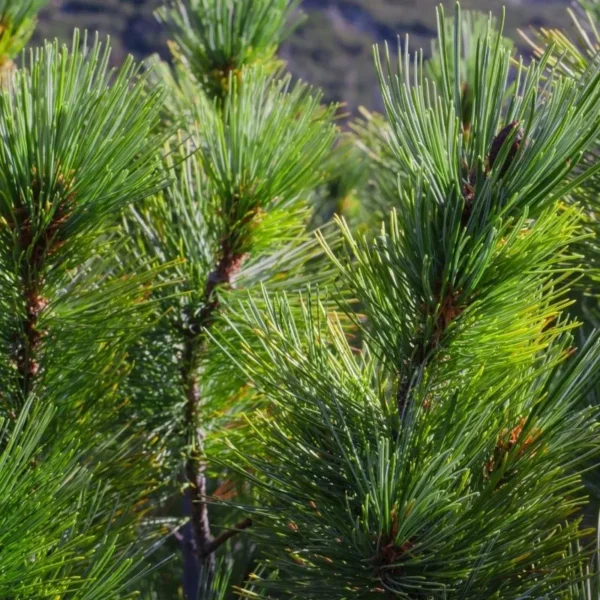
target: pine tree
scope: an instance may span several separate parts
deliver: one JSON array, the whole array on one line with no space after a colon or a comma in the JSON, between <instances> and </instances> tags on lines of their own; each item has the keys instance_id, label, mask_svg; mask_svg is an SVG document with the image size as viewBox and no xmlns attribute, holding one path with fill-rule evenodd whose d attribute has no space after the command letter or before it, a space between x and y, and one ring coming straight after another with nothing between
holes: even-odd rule
<instances>
[{"instance_id":1,"label":"pine tree","mask_svg":"<svg viewBox=\"0 0 600 600\"><path fill-rule=\"evenodd\" d=\"M553 56L549 53L527 67L518 61L511 75L512 52L489 24L473 43L472 93L467 108L461 78L461 19L458 15L450 38L440 10L438 42L440 87L425 79L422 55L403 53L396 73L377 60L391 136L389 143L402 175L398 178L397 205L378 235L358 237L341 221L345 252L328 251L341 280L357 296L363 313L356 319L357 335L354 342L316 289L305 294L303 322L299 324L289 296L265 297L260 305L250 298L244 322L237 324L238 343L223 335L219 342L273 406L251 418L258 449L252 456L241 450L226 462L260 490L260 507L254 509L252 532L263 549L265 571L245 592L246 597L337 598L584 598L588 553L580 515L586 503L581 471L598 450L595 411L581 402L597 381L599 346L595 335L581 348L574 347L573 322L567 318L568 286L579 260L571 248L582 238L581 211L564 200L595 172L585 166L572 177L599 132L600 73L592 67L576 79L546 73Z\"/></svg>"},{"instance_id":2,"label":"pine tree","mask_svg":"<svg viewBox=\"0 0 600 600\"><path fill-rule=\"evenodd\" d=\"M236 535L236 545L226 544L234 535L251 527L247 513L210 505L218 497L248 494L248 490L210 459L220 452L223 431L241 438L242 416L260 402L211 338L212 333L229 329L223 319L242 292L256 294L262 284L273 290L295 290L310 281L326 281L332 269L316 270L324 254L308 230L312 214L310 198L325 176L322 163L330 149L337 129L332 123L335 107L322 106L320 94L285 75L275 51L295 20L296 3L285 0L198 0L170 3L158 15L172 33L173 68L153 60L154 84L166 86L170 94L162 109L163 129L171 133L162 155L173 180L164 191L135 206L124 222L125 245L122 270L141 273L171 262L173 269L166 270L152 297L156 307L157 325L129 349L136 366L128 380L132 414L163 441L164 455L157 472L164 477L164 488L156 499L157 513L165 517L181 546L181 576L186 597L204 599L222 597L230 580L241 584L251 566L253 544ZM159 588L178 586L179 581L170 582Z\"/></svg>"},{"instance_id":3,"label":"pine tree","mask_svg":"<svg viewBox=\"0 0 600 600\"><path fill-rule=\"evenodd\" d=\"M598 63L597 53L600 48L600 3L593 1L588 2L578 2L568 11L576 33L573 37L564 32L556 30L533 30L532 35L521 33L537 55L550 45L555 48L556 59L552 62L565 76L577 78L585 71L597 67ZM600 325L600 288L598 284L600 264L600 230L598 226L598 193L600 189L600 176L596 173L573 191L569 200L581 206L587 215L585 224L588 235L580 245L579 250L585 258L586 270L575 288L577 300L572 310L583 322L585 326L580 333L583 338ZM600 138L590 147L585 160L586 166L592 167L597 164L600 157ZM595 492L600 499L600 487ZM596 392L594 402L599 400Z\"/></svg>"},{"instance_id":4,"label":"pine tree","mask_svg":"<svg viewBox=\"0 0 600 600\"><path fill-rule=\"evenodd\" d=\"M114 231L119 213L130 203L157 192L167 179L156 158L156 140L148 134L157 120L163 96L159 89L148 95L138 68L130 58L117 73L108 68L109 47L75 33L71 49L53 42L23 55L21 67L6 76L0 91L0 355L2 438L0 450L0 498L2 518L0 537L0 595L8 599L61 598L102 599L131 597L127 587L140 559L138 523L143 512L143 498L152 484L145 471L146 456L138 455L145 432L126 429L117 417L117 389L129 370L126 348L148 325L152 310L145 299L155 274L134 275L124 280L106 269L116 253ZM4 10L15 21L1 41L8 52L21 47L38 3L23 3L21 13L9 2Z\"/></svg>"},{"instance_id":5,"label":"pine tree","mask_svg":"<svg viewBox=\"0 0 600 600\"><path fill-rule=\"evenodd\" d=\"M581 169L596 167L593 175L584 181L579 182L568 198L568 202L581 207L584 214L584 227L587 234L577 246L577 251L582 255L585 266L578 280L574 283L572 295L574 303L570 310L584 325L577 333L582 343L597 329L600 323L600 229L598 225L600 180L597 167L600 156L600 138L596 138L594 144L590 146ZM600 3L595 1L578 2L568 10L575 34L569 34L556 30L536 30L530 35L520 32L537 55L547 47L555 47L556 60L552 62L555 68L568 77L576 79L583 73L591 69L598 68L598 51L600 47ZM600 506L600 481L598 467L594 466L586 477L587 487L593 499L590 509L590 520L595 522ZM598 405L600 397L600 388L595 388L590 391L589 400L591 404Z\"/></svg>"},{"instance_id":6,"label":"pine tree","mask_svg":"<svg viewBox=\"0 0 600 600\"><path fill-rule=\"evenodd\" d=\"M323 105L320 93L286 75L277 47L303 19L294 0L171 0L157 15L171 33L172 66L152 58L144 71L129 58L118 71L109 69L109 47L75 34L70 49L55 42L24 53L18 69L12 61L30 37L41 1L0 2L0 381L0 596L4 598L157 599L286 598L320 600L355 598L597 599L600 589L600 552L588 520L589 469L598 459L598 377L596 204L600 101L595 0L573 13L580 38L576 44L557 32L538 33L538 60L526 66L494 18L459 11L449 20L440 8L432 60L401 50L396 70L389 51L375 54L386 115L364 112L350 134L335 127L336 107ZM326 225L333 211L349 216ZM587 327L580 329L573 315L583 315Z\"/></svg>"},{"instance_id":7,"label":"pine tree","mask_svg":"<svg viewBox=\"0 0 600 600\"><path fill-rule=\"evenodd\" d=\"M370 181L363 180L359 195L364 214L370 215L368 220L374 228L391 209L397 207L398 196L397 191L398 177L404 177L404 173L388 141L391 134L389 121L382 115L361 107L359 118L352 122L350 126L356 137L356 146L362 151L370 165L369 172ZM461 91L461 117L466 135L468 135L473 101L472 96L477 75L476 66L478 47L477 40L490 28L497 32L498 25L496 19L489 15L472 11L465 11L461 13L460 28L460 51L456 68L451 68L452 78L456 77ZM430 58L424 63L423 70L424 75L439 88L444 87L442 57L438 40L433 40ZM453 44L455 23L454 18L445 18L444 44ZM510 53L514 46L510 39L503 37L502 43ZM453 47L445 47L446 55L452 60L454 56ZM508 85L505 93L509 94L511 89Z\"/></svg>"}]
</instances>

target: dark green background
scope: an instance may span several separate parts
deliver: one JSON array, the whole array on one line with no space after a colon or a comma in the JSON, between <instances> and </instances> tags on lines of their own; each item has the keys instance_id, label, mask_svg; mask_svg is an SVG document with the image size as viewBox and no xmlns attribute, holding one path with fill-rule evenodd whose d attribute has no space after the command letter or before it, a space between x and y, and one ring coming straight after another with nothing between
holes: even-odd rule
<instances>
[{"instance_id":1,"label":"dark green background","mask_svg":"<svg viewBox=\"0 0 600 600\"><path fill-rule=\"evenodd\" d=\"M306 23L283 48L282 53L294 74L324 89L328 100L345 101L353 108L360 104L378 108L379 102L376 81L372 65L372 46L374 42L391 41L395 47L396 36L410 34L411 47L428 49L435 30L435 9L440 0L306 0L302 3L309 18ZM69 38L74 26L112 35L114 50L114 60L117 64L129 52L141 58L153 52L161 52L165 56L165 34L153 18L153 11L161 0L50 0L50 5L43 13L35 42L47 37ZM503 5L507 5L507 33L517 40L517 28L530 25L563 26L568 23L565 0L466 0L461 3L462 8L475 8L500 14ZM453 11L454 1L445 0L444 4L449 12Z\"/></svg>"}]
</instances>

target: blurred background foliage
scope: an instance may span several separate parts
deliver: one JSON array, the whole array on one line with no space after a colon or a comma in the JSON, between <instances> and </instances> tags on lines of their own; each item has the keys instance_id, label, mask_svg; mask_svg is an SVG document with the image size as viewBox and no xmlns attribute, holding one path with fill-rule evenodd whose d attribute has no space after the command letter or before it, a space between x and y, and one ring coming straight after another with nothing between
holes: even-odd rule
<instances>
[{"instance_id":1,"label":"blurred background foliage","mask_svg":"<svg viewBox=\"0 0 600 600\"><path fill-rule=\"evenodd\" d=\"M372 44L388 41L395 49L397 36L410 35L411 47L429 49L435 33L435 9L441 0L303 0L302 7L309 18L282 48L281 54L293 74L324 90L326 101L345 102L353 113L360 105L381 111L381 101L372 59ZM168 58L165 32L152 13L160 4L160 0L50 0L49 6L43 11L33 42L38 43L44 39L56 37L69 40L74 26L110 35L113 40L113 62L118 65L129 52L140 59L157 52L164 58ZM503 5L507 7L506 35L519 42L522 51L530 53L517 33L517 28L538 27L566 27L565 8L570 0L463 0L462 9L477 9L498 14ZM451 9L455 0L443 0L443 4Z\"/></svg>"}]
</instances>

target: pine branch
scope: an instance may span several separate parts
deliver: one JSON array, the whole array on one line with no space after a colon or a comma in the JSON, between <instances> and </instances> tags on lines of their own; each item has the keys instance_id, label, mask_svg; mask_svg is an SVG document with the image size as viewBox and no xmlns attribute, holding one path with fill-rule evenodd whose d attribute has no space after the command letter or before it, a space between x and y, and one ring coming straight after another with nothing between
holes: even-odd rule
<instances>
[{"instance_id":1,"label":"pine branch","mask_svg":"<svg viewBox=\"0 0 600 600\"><path fill-rule=\"evenodd\" d=\"M141 102L143 80L130 89L130 82L138 73L130 59L115 77L114 85L105 92L111 74L108 68L108 52L97 42L89 49L76 32L71 53L56 43L31 53L26 69L16 72L10 88L0 91L0 106L4 116L0 123L4 143L0 152L1 184L5 191L0 206L0 267L5 274L1 286L7 302L4 315L0 320L0 330L10 351L5 364L12 365L18 391L7 388L4 400L13 415L35 388L36 379L52 377L46 358L57 341L55 335L59 325L53 319L73 295L73 284L65 282L65 274L83 273L91 258L100 254L95 241L111 227L120 209L133 200L153 192L163 184L165 178L155 167L150 140L143 141L146 132L145 117L151 121L157 115L161 92L154 92ZM82 117L95 132L89 137L81 127ZM112 111L118 106L124 107L116 119ZM25 106L30 113L31 119L21 118ZM99 93L104 93L102 101L96 100ZM49 90L56 92L47 98Z\"/></svg>"},{"instance_id":2,"label":"pine branch","mask_svg":"<svg viewBox=\"0 0 600 600\"><path fill-rule=\"evenodd\" d=\"M204 307L191 325L191 332L184 343L182 377L186 392L186 420L190 438L193 440L191 451L186 463L186 475L189 486L192 511L192 523L195 534L196 552L201 564L208 564L209 571L214 572L215 564L214 550L218 547L213 545L207 504L206 471L206 462L202 457L205 434L200 424L201 418L201 394L197 374L200 362L200 356L206 342L206 333L216 318L219 305L218 300L213 297L218 286L230 284L230 275L234 268L233 262L224 255L215 270L209 274L204 293Z\"/></svg>"},{"instance_id":3,"label":"pine branch","mask_svg":"<svg viewBox=\"0 0 600 600\"><path fill-rule=\"evenodd\" d=\"M234 526L234 528L223 532L209 544L208 552L213 553L230 539L239 533L246 530L252 526L252 519L246 518Z\"/></svg>"},{"instance_id":4,"label":"pine branch","mask_svg":"<svg viewBox=\"0 0 600 600\"><path fill-rule=\"evenodd\" d=\"M47 4L48 0L24 0L17 2L10 0L0 0L0 26L2 33L0 40L0 73L4 76L15 68L12 60L25 46L31 37L37 23L37 14L42 7Z\"/></svg>"},{"instance_id":5,"label":"pine branch","mask_svg":"<svg viewBox=\"0 0 600 600\"><path fill-rule=\"evenodd\" d=\"M156 140L149 133L158 120L162 91L146 92L138 68L130 58L119 71L108 68L109 50L96 41L90 45L75 32L71 50L57 42L32 51L0 90L0 268L0 367L3 412L11 417L0 451L2 513L8 517L0 541L2 552L1 595L15 598L57 596L67 592L75 598L130 597L124 589L140 559L137 524L144 509L144 498L152 484L146 474L150 453L140 454L140 432L124 431L117 402L118 389L130 368L126 356L127 346L149 326L148 317L154 312L147 299L159 270L117 278L112 268L115 252L114 227L126 206L163 188L167 180L156 159ZM11 3L10 11L32 9L34 3Z\"/></svg>"},{"instance_id":6,"label":"pine branch","mask_svg":"<svg viewBox=\"0 0 600 600\"><path fill-rule=\"evenodd\" d=\"M425 80L420 54L411 67L408 50L399 62L398 73L379 69L390 130L390 146L402 174L394 210L377 236L354 234L345 222L339 222L347 246L343 252L327 251L346 285L356 294L364 315L355 318L365 344L359 350L316 291L303 296L301 320L290 297L265 297L246 308L247 323L231 324L240 339L218 338L224 350L271 403L269 413L252 415L256 451L250 456L240 446L225 464L261 490L262 507L254 509L253 532L263 547L266 566L279 576L256 581L267 597L291 596L313 600L345 596L443 597L449 593L468 600L535 596L567 599L588 558L574 549L587 533L577 518L586 501L580 480L587 460L597 452L595 410L577 410L587 391L597 385L598 337L576 352L570 332L575 325L562 315L569 305L567 283L575 272L572 245L580 240L580 211L561 202L575 186L569 176L599 133L600 75L590 70L576 83L560 78L545 79L549 56L525 70L520 64L511 83L512 52L489 27L476 41L471 104L466 109L460 77L462 22L457 14L452 41L446 39L447 23L439 12L440 88ZM578 176L578 183L593 175L592 169Z\"/></svg>"},{"instance_id":7,"label":"pine branch","mask_svg":"<svg viewBox=\"0 0 600 600\"><path fill-rule=\"evenodd\" d=\"M251 2L243 0L173 0L157 12L157 17L173 32L175 43L171 48L177 62L185 62L208 96L222 100L226 97L231 76L236 79L244 66L260 65L273 73L282 63L275 56L281 43L302 20L297 11L299 0L255 0Z\"/></svg>"},{"instance_id":8,"label":"pine branch","mask_svg":"<svg viewBox=\"0 0 600 600\"><path fill-rule=\"evenodd\" d=\"M216 564L214 552L224 542L218 543L212 537L207 504L206 463L202 456L204 445L205 434L201 425L201 386L197 378L197 373L205 350L206 336L212 325L218 317L220 303L216 296L219 287L229 287L241 266L245 256L237 248L246 247L247 243L239 239L233 231L226 232L221 243L220 258L214 269L208 275L202 298L203 307L196 317L192 317L188 323L189 329L184 343L182 376L186 395L186 421L189 437L193 440L191 451L186 463L186 475L189 486L192 509L192 523L195 534L196 550L201 566L207 566L210 572L214 573Z\"/></svg>"},{"instance_id":9,"label":"pine branch","mask_svg":"<svg viewBox=\"0 0 600 600\"><path fill-rule=\"evenodd\" d=\"M181 401L185 409L174 417L189 441L184 472L190 501L194 549L200 570L218 576L217 552L232 536L212 538L207 499L209 458L205 444L217 428L236 418L238 413L250 406L250 393L244 393L244 383L211 341L213 336L224 324L223 315L230 314L238 294L271 279L279 286L301 286L313 273L305 266L323 253L306 232L309 196L322 179L320 164L336 133L330 122L334 109L320 106L320 97L302 84L292 85L288 76L278 80L263 69L243 67L236 76L230 74L226 95L217 102L209 102L195 84L196 102L187 106L192 139L175 150L170 144L165 150L165 159L174 175L171 188L136 210L125 224L135 258L134 270L151 258L153 263L176 262L175 295L168 289L156 296L165 321L140 344L138 367L131 382L139 376L138 394L141 406L148 403L147 388L156 398L157 410L144 410L157 427L163 427ZM161 364L160 372L143 364L151 355L152 365ZM316 278L326 280L332 269L325 269ZM157 383L148 383L148 372L157 374ZM186 553L192 547L182 535ZM174 390L166 398L164 390ZM175 360L180 365L174 373Z\"/></svg>"}]
</instances>

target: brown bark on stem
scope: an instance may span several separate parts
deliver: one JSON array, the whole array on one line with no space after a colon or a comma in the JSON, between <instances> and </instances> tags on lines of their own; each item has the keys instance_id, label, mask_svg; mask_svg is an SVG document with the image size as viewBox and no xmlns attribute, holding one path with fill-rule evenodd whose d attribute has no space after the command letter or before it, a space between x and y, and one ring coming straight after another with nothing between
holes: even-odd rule
<instances>
[{"instance_id":1,"label":"brown bark on stem","mask_svg":"<svg viewBox=\"0 0 600 600\"><path fill-rule=\"evenodd\" d=\"M194 535L194 551L200 565L208 568L211 574L215 571L215 559L213 553L206 552L212 540L208 510L206 502L207 493L205 472L206 464L202 457L205 433L199 425L199 406L201 399L200 390L196 374L198 350L195 346L198 340L192 339L186 343L184 362L184 369L186 400L186 421L192 443L192 447L186 462L185 471L191 505L191 522Z\"/></svg>"},{"instance_id":2,"label":"brown bark on stem","mask_svg":"<svg viewBox=\"0 0 600 600\"><path fill-rule=\"evenodd\" d=\"M220 261L208 277L203 294L204 305L202 309L189 325L189 330L186 335L183 354L182 376L186 398L186 423L192 447L185 464L185 475L188 485L187 492L191 505L191 527L193 531L193 548L199 567L208 570L209 578L213 575L216 563L215 551L232 536L250 526L251 521L247 520L215 539L212 537L207 502L206 462L203 457L203 450L205 434L200 422L200 408L202 397L197 374L201 357L206 343L206 333L217 318L220 305L215 295L218 287L230 285L234 276L239 270L244 259L244 255L234 252L226 239L222 244Z\"/></svg>"},{"instance_id":3,"label":"brown bark on stem","mask_svg":"<svg viewBox=\"0 0 600 600\"><path fill-rule=\"evenodd\" d=\"M48 257L53 255L64 243L61 234L61 228L71 215L75 205L75 199L71 190L73 181L72 173L67 177L61 173L57 178L56 191L61 193L62 197L55 208L49 223L42 233L34 231L34 215L40 204L43 185L35 170L31 187L33 195L31 207L24 203L16 208L9 222L15 230L18 251L21 256L21 280L23 296L24 314L20 331L16 332L14 359L16 364L21 392L24 400L32 390L34 380L40 370L39 357L40 344L45 333L39 329L39 318L47 303L43 295L45 265Z\"/></svg>"}]
</instances>

